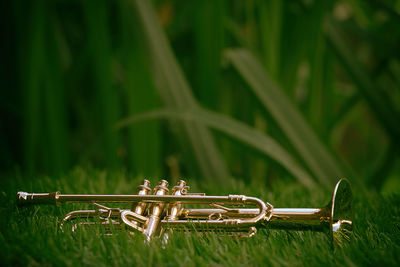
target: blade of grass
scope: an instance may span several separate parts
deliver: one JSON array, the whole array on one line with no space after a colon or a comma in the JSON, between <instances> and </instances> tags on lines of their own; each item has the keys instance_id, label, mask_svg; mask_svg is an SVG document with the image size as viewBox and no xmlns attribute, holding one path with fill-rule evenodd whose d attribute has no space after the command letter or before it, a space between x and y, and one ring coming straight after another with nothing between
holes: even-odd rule
<instances>
[{"instance_id":1,"label":"blade of grass","mask_svg":"<svg viewBox=\"0 0 400 267\"><path fill-rule=\"evenodd\" d=\"M248 145L261 152L265 155L275 160L288 170L300 183L310 189L315 187L315 183L307 172L278 142L269 136L241 122L224 115L198 107L198 108L181 110L177 109L164 109L152 111L130 117L120 121L115 128L117 130L143 120L160 118L177 119L190 122L195 122L200 123L217 130L243 143Z\"/></svg>"},{"instance_id":2,"label":"blade of grass","mask_svg":"<svg viewBox=\"0 0 400 267\"><path fill-rule=\"evenodd\" d=\"M305 120L302 115L277 86L271 82L267 73L255 57L248 51L244 49L230 49L225 53L228 59L248 83L254 93L265 107L271 114L299 154L318 180L322 183L327 184L333 184L338 178L343 177L343 173L339 166Z\"/></svg>"},{"instance_id":3,"label":"blade of grass","mask_svg":"<svg viewBox=\"0 0 400 267\"><path fill-rule=\"evenodd\" d=\"M44 46L45 38L44 34L45 24L44 5L43 1L39 0L33 7L31 22L28 27L31 27L30 36L27 47L27 57L26 64L22 71L24 81L22 85L24 89L24 132L24 165L27 172L33 174L36 170L36 164L38 160L37 153L39 142L39 133L41 128L43 127L40 115L40 97L42 92L41 83L43 68Z\"/></svg>"},{"instance_id":4,"label":"blade of grass","mask_svg":"<svg viewBox=\"0 0 400 267\"><path fill-rule=\"evenodd\" d=\"M360 62L354 56L354 54L344 40L336 28L332 21L331 21L326 24L326 36L332 48L343 66L347 71L351 80L356 84L362 95L365 98L371 109L387 132L392 138L395 145L400 137L400 123L399 125L400 118L396 110L384 96L375 85Z\"/></svg>"},{"instance_id":5,"label":"blade of grass","mask_svg":"<svg viewBox=\"0 0 400 267\"><path fill-rule=\"evenodd\" d=\"M260 46L262 62L265 67L271 75L271 76L275 81L279 81L281 64L282 64L281 43L281 35L285 33L282 28L282 23L285 16L285 2L277 0L273 0L271 1L258 1L256 5L256 14L258 14L258 36ZM260 121L264 120L264 124L268 126L268 133L274 136L274 132L278 129L275 127L270 127L273 125L269 123L269 119L264 116L263 111L263 107L259 107L260 111L256 121ZM263 174L264 177L272 177L274 168L272 161L267 163L268 169L268 173Z\"/></svg>"},{"instance_id":6,"label":"blade of grass","mask_svg":"<svg viewBox=\"0 0 400 267\"><path fill-rule=\"evenodd\" d=\"M218 103L219 95L219 81L222 49L223 45L224 19L224 0L207 0L203 1L195 1L195 20L194 27L196 58L195 64L196 72L196 82L194 87L199 97L199 102L210 108L216 108ZM204 14L207 14L207 19L204 19Z\"/></svg>"},{"instance_id":7,"label":"blade of grass","mask_svg":"<svg viewBox=\"0 0 400 267\"><path fill-rule=\"evenodd\" d=\"M110 34L109 30L107 10L107 1L102 0L98 1L89 0L83 2L84 12L86 21L88 40L88 50L91 54L93 79L96 93L95 98L97 103L99 117L95 119L99 121L102 131L106 132L118 120L120 111L117 94L112 85ZM111 168L115 168L119 166L119 160L117 154L120 140L119 139L118 133L104 135L104 152L106 164Z\"/></svg>"},{"instance_id":8,"label":"blade of grass","mask_svg":"<svg viewBox=\"0 0 400 267\"><path fill-rule=\"evenodd\" d=\"M58 173L66 170L68 165L67 135L68 131L67 126L67 120L65 102L65 95L64 82L62 76L62 71L61 60L59 57L60 53L56 39L56 34L60 29L56 27L55 18L51 16L53 23L47 24L48 30L47 52L45 57L46 65L52 67L47 69L47 74L45 78L44 95L44 116L46 125L49 154L49 165L48 169L53 173Z\"/></svg>"},{"instance_id":9,"label":"blade of grass","mask_svg":"<svg viewBox=\"0 0 400 267\"><path fill-rule=\"evenodd\" d=\"M260 6L260 38L264 59L263 61L268 71L274 79L278 79L280 66L279 67L280 59L280 46L281 36L280 36L282 32L281 28L283 8L282 9L283 2L278 0L274 0L272 1L261 1Z\"/></svg>"},{"instance_id":10,"label":"blade of grass","mask_svg":"<svg viewBox=\"0 0 400 267\"><path fill-rule=\"evenodd\" d=\"M307 101L307 117L310 124L325 140L329 133L326 131L328 127L328 123L331 117L332 110L333 86L332 76L334 72L332 66L331 54L326 45L326 41L323 34L324 24L324 19L326 15L332 8L332 1L316 1L313 4L309 17L309 38L307 38L307 45L309 56L309 66L310 70L309 87L309 91Z\"/></svg>"},{"instance_id":11,"label":"blade of grass","mask_svg":"<svg viewBox=\"0 0 400 267\"><path fill-rule=\"evenodd\" d=\"M122 2L118 5L120 17L122 35L121 39L122 43L121 52L121 62L124 68L123 75L123 86L127 96L125 100L128 114L132 115L140 113L150 109L156 108L159 102L156 91L152 83L149 67L146 61L144 54L143 42L141 42L137 25L137 20L131 16L128 3ZM159 122L146 122L141 125L133 125L128 128L128 143L127 150L129 165L134 173L148 177L156 177L160 175L161 157L161 136Z\"/></svg>"},{"instance_id":12,"label":"blade of grass","mask_svg":"<svg viewBox=\"0 0 400 267\"><path fill-rule=\"evenodd\" d=\"M332 71L327 61L327 53L325 44L321 34L317 34L321 37L318 39L313 59L310 65L311 73L310 85L309 89L310 93L308 107L308 116L310 123L317 132L322 133L325 127L326 123L325 119L329 116L330 106L328 105L332 90L332 83L329 83L325 80L329 77L326 76Z\"/></svg>"},{"instance_id":13,"label":"blade of grass","mask_svg":"<svg viewBox=\"0 0 400 267\"><path fill-rule=\"evenodd\" d=\"M183 109L197 107L198 105L184 76L174 56L167 39L152 9L151 4L147 1L135 0L134 3L143 26L144 34L148 42L150 53L153 63L155 78L155 83L161 98L167 107L171 107ZM195 122L185 122L180 126L176 125L180 131L181 137L185 136L193 150L197 163L200 168L202 175L205 179L217 179L222 182L226 179L230 177L227 167L221 155L209 130L202 125Z\"/></svg>"},{"instance_id":14,"label":"blade of grass","mask_svg":"<svg viewBox=\"0 0 400 267\"><path fill-rule=\"evenodd\" d=\"M309 20L303 15L290 9L286 1L282 7L284 13L281 17L282 21L281 26L282 31L281 36L280 49L280 59L279 66L280 68L278 72L280 76L277 80L290 98L298 102L296 89L296 85L298 81L298 75L299 69L305 58L307 49L307 42L304 40L308 40L310 24ZM293 44L295 44L295 49L293 49ZM263 34L269 34L268 32Z\"/></svg>"}]
</instances>

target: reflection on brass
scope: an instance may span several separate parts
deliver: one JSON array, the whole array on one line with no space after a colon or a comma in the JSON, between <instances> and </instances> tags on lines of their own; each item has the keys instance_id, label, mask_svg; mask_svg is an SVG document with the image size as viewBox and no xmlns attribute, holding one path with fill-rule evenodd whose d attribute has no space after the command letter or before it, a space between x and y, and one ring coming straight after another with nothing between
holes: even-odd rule
<instances>
[{"instance_id":1,"label":"reflection on brass","mask_svg":"<svg viewBox=\"0 0 400 267\"><path fill-rule=\"evenodd\" d=\"M247 237L255 235L257 228L296 230L310 230L324 232L333 240L335 244L341 246L349 241L352 233L353 215L351 186L347 180L343 179L337 183L331 200L328 205L322 208L275 208L270 204L257 198L243 195L213 196L208 196L203 193L188 193L189 188L183 180L179 181L169 195L168 182L163 180L156 186L151 194L150 182L146 179L138 188L137 195L93 195L50 193L35 193L17 192L17 205L22 206L34 204L88 203L94 205L97 209L89 210L77 210L66 214L62 220L61 227L70 222L74 223L78 219L82 219L71 226L73 231L79 227L97 225L108 227L113 226L126 229L131 233L143 233L148 241L156 237L162 237L164 242L167 242L169 234L174 231L224 233L232 236ZM114 208L109 208L98 203L126 203L131 205L130 209ZM205 208L190 208L189 205L197 205L208 206Z\"/></svg>"}]
</instances>

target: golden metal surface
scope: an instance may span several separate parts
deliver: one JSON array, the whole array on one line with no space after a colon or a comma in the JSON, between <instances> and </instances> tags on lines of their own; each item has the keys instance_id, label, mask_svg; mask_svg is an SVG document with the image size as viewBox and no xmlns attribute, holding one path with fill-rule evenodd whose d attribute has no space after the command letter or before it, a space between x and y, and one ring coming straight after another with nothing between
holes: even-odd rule
<instances>
[{"instance_id":1,"label":"golden metal surface","mask_svg":"<svg viewBox=\"0 0 400 267\"><path fill-rule=\"evenodd\" d=\"M102 225L106 226L115 225L124 226L132 233L140 232L146 236L146 240L149 241L154 237L162 236L165 243L168 239L168 235L173 231L217 232L240 237L249 237L256 233L257 228L264 227L272 229L299 230L310 230L328 233L329 238L337 245L341 246L349 241L352 233L353 215L351 186L347 180L343 179L336 184L332 198L327 206L320 208L275 208L270 204L257 198L240 195L216 196L208 196L202 193L188 193L189 188L183 180L173 187L171 196L169 195L168 182L162 179L154 189L154 194L151 194L150 182L146 179L138 188L137 195L93 195L50 193L35 193L17 192L17 205L22 206L33 204L87 203L94 205L98 209L73 211L65 215L62 220L61 227L68 222L72 222L76 219L88 219L72 226L73 231L78 227L84 225ZM131 205L131 209L109 208L99 203L127 203ZM207 205L207 208L189 208L184 206L194 204Z\"/></svg>"}]
</instances>

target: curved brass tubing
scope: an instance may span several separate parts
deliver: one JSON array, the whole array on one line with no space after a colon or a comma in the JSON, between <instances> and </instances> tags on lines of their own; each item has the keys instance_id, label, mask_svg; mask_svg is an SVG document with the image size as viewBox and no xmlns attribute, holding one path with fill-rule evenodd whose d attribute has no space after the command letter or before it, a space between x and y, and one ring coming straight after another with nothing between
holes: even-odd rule
<instances>
[{"instance_id":1,"label":"curved brass tubing","mask_svg":"<svg viewBox=\"0 0 400 267\"><path fill-rule=\"evenodd\" d=\"M41 204L84 203L93 204L99 208L95 210L79 210L68 213L64 218L61 225L76 218L100 218L100 223L109 224L119 224L127 226L131 230L145 234L147 240L164 234L165 241L169 232L178 230L206 232L211 231L222 231L229 234L240 233L249 233L242 236L250 236L254 234L257 227L266 227L272 229L299 230L309 230L326 232L335 243L340 246L350 240L353 224L352 193L351 187L347 179L342 179L336 184L332 198L328 205L322 208L275 208L270 204L255 197L250 197L243 195L211 196L195 193L188 193L188 187L184 181L179 181L172 191L172 195L168 195L168 182L163 180L153 189L155 194L151 195L150 182L146 180L138 188L137 195L93 195L50 193L35 193L17 192L17 205ZM108 208L98 203L131 203L131 209ZM212 208L188 208L184 206L196 204L211 206Z\"/></svg>"}]
</instances>

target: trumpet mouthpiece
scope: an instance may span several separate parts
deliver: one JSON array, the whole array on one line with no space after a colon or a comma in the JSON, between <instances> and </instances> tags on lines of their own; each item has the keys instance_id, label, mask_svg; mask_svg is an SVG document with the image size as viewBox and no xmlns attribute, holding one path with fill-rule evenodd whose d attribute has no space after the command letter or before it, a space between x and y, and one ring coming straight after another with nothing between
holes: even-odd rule
<instances>
[{"instance_id":1,"label":"trumpet mouthpiece","mask_svg":"<svg viewBox=\"0 0 400 267\"><path fill-rule=\"evenodd\" d=\"M59 192L45 193L29 193L20 191L17 194L16 204L19 206L31 205L36 204L56 204L58 198Z\"/></svg>"}]
</instances>

